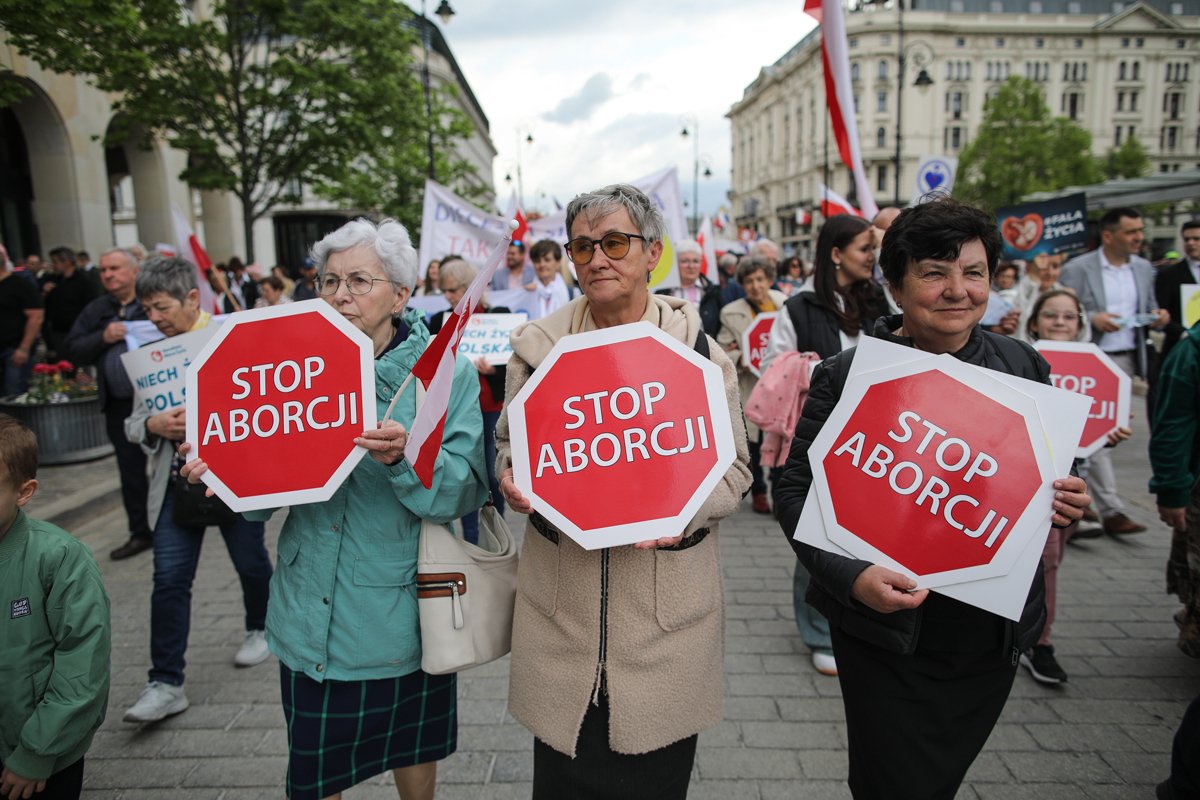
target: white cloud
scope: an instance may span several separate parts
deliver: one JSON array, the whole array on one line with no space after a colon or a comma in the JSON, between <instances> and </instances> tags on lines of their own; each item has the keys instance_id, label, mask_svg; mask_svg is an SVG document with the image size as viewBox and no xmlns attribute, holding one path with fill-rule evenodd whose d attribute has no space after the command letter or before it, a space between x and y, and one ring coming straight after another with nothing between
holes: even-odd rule
<instances>
[{"instance_id":1,"label":"white cloud","mask_svg":"<svg viewBox=\"0 0 1200 800\"><path fill-rule=\"evenodd\" d=\"M469 6L460 0L454 20L442 30L490 120L492 138L499 151L494 168L498 197L507 198L513 188L502 180L506 173L514 174L519 150L526 206L551 210L553 196L565 203L574 194L619 180L628 180L671 165L678 167L682 193L691 203L694 139L679 136L684 116L698 123L699 153L714 173L711 179L700 178L700 210L710 214L720 205L729 186L730 136L726 112L766 65L778 59L814 26L799 0L753 0L709 8L681 0L661 0L655 3L615 0L600 6L536 0L481 0ZM532 134L534 143L525 144L524 132ZM698 130L689 120L689 133Z\"/></svg>"}]
</instances>

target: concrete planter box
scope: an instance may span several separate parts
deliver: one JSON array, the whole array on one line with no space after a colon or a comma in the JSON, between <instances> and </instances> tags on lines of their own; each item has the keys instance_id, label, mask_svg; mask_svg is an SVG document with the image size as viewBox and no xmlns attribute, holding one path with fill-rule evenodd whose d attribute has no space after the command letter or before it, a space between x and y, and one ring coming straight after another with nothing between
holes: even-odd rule
<instances>
[{"instance_id":1,"label":"concrete planter box","mask_svg":"<svg viewBox=\"0 0 1200 800\"><path fill-rule=\"evenodd\" d=\"M114 452L106 431L105 418L100 410L98 397L87 397L61 403L38 405L17 404L0 399L0 411L21 420L34 431L38 439L40 465L54 465L72 463L100 458Z\"/></svg>"}]
</instances>

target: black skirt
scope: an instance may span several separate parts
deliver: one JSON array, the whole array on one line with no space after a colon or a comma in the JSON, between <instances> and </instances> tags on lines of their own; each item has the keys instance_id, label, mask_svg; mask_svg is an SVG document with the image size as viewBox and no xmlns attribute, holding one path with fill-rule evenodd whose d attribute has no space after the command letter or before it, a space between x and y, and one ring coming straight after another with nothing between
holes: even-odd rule
<instances>
[{"instance_id":1,"label":"black skirt","mask_svg":"<svg viewBox=\"0 0 1200 800\"><path fill-rule=\"evenodd\" d=\"M397 678L345 682L328 680L318 683L300 672L293 672L281 663L282 702L288 731L289 757L287 776L287 796L293 800L320 800L389 770L443 759L455 751L457 742L456 675L429 675L420 670Z\"/></svg>"}]
</instances>

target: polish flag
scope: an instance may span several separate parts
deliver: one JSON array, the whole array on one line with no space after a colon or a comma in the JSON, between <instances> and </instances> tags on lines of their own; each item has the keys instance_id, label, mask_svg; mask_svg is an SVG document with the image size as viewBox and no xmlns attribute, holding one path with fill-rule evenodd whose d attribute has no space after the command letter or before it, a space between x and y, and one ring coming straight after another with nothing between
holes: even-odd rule
<instances>
[{"instance_id":1,"label":"polish flag","mask_svg":"<svg viewBox=\"0 0 1200 800\"><path fill-rule=\"evenodd\" d=\"M853 172L859 200L868 217L874 217L878 210L872 194L869 178L863 166L852 91L844 13L841 0L805 0L805 13L814 18L822 29L822 56L827 104L835 138L842 162Z\"/></svg>"},{"instance_id":2,"label":"polish flag","mask_svg":"<svg viewBox=\"0 0 1200 800\"><path fill-rule=\"evenodd\" d=\"M527 239L529 235L529 228L527 218L520 206L515 191L509 202L504 214L505 218L517 221L517 227L513 232L511 238L514 241L518 241L522 242L527 250L531 244Z\"/></svg>"},{"instance_id":3,"label":"polish flag","mask_svg":"<svg viewBox=\"0 0 1200 800\"><path fill-rule=\"evenodd\" d=\"M701 272L708 276L715 276L717 272L717 260L714 243L713 220L706 215L701 224L697 236L697 241L701 248L702 254Z\"/></svg>"},{"instance_id":4,"label":"polish flag","mask_svg":"<svg viewBox=\"0 0 1200 800\"><path fill-rule=\"evenodd\" d=\"M503 262L511 236L511 231L510 236L502 239L492 250L485 264L428 346L411 370L412 375L425 386L427 394L413 421L405 449L405 456L420 481L427 489L432 488L436 459L441 447L454 374L456 352L469 318L481 302L485 291L497 269ZM515 230L518 225L514 220L509 227Z\"/></svg>"},{"instance_id":5,"label":"polish flag","mask_svg":"<svg viewBox=\"0 0 1200 800\"><path fill-rule=\"evenodd\" d=\"M824 185L820 184L821 197L820 206L822 217L826 219L839 215L851 215L860 217L864 216L859 210L854 208L846 199Z\"/></svg>"},{"instance_id":6,"label":"polish flag","mask_svg":"<svg viewBox=\"0 0 1200 800\"><path fill-rule=\"evenodd\" d=\"M175 253L181 258L191 263L196 269L201 309L214 314L221 314L223 310L220 305L218 297L212 290L209 280L209 274L213 264L186 219L176 206L172 206L172 215L175 237Z\"/></svg>"}]
</instances>

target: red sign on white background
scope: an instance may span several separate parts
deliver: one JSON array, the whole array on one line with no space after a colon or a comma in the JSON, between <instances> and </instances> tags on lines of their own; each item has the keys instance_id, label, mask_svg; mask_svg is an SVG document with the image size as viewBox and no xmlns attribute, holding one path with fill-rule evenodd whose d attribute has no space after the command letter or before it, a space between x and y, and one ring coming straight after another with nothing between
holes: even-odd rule
<instances>
[{"instance_id":1,"label":"red sign on white background","mask_svg":"<svg viewBox=\"0 0 1200 800\"><path fill-rule=\"evenodd\" d=\"M770 333L779 312L766 312L757 315L743 332L741 343L744 363L755 376L761 377L762 373L761 367L762 361L767 351Z\"/></svg>"},{"instance_id":2,"label":"red sign on white background","mask_svg":"<svg viewBox=\"0 0 1200 800\"><path fill-rule=\"evenodd\" d=\"M508 407L515 483L540 514L588 550L680 535L736 457L721 368L649 323L640 322L562 338Z\"/></svg>"},{"instance_id":3,"label":"red sign on white background","mask_svg":"<svg viewBox=\"0 0 1200 800\"><path fill-rule=\"evenodd\" d=\"M897 568L916 577L923 588L1005 575L1033 536L1045 534L1054 470L1037 408L1032 398L989 377L984 372L947 356L890 367L852 377L809 452L813 473L812 489L819 501L829 541L857 557Z\"/></svg>"},{"instance_id":4,"label":"red sign on white background","mask_svg":"<svg viewBox=\"0 0 1200 800\"><path fill-rule=\"evenodd\" d=\"M1129 427L1132 385L1131 378L1108 356L1093 343L1065 342L1040 340L1034 345L1051 366L1051 381L1054 386L1091 397L1092 404L1076 454L1080 458L1087 457L1106 445L1108 434L1120 427Z\"/></svg>"},{"instance_id":5,"label":"red sign on white background","mask_svg":"<svg viewBox=\"0 0 1200 800\"><path fill-rule=\"evenodd\" d=\"M209 464L203 480L234 512L328 500L365 453L352 440L377 424L372 344L368 338L321 299L243 312L230 317L187 370L186 439L194 446L191 455Z\"/></svg>"}]
</instances>

